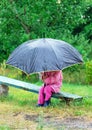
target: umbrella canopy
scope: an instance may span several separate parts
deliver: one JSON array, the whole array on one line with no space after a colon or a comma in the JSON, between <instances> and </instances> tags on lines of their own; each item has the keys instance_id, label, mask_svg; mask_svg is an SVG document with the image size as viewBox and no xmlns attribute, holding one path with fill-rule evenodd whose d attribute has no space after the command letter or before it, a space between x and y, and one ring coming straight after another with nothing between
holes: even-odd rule
<instances>
[{"instance_id":1,"label":"umbrella canopy","mask_svg":"<svg viewBox=\"0 0 92 130\"><path fill-rule=\"evenodd\" d=\"M49 38L42 38L40 39L30 40L24 43L17 47L9 57L6 63L13 66L18 68L22 70L23 71L28 74L37 72L46 71L57 70L61 70L75 64L82 63L83 61L82 56L80 54L74 47L67 43L63 41Z\"/></svg>"}]
</instances>

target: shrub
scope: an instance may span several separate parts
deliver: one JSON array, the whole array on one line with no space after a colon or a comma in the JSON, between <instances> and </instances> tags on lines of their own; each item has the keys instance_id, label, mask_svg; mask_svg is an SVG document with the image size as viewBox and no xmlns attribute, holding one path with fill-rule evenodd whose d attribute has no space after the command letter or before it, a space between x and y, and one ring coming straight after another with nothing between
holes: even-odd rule
<instances>
[{"instance_id":1,"label":"shrub","mask_svg":"<svg viewBox=\"0 0 92 130\"><path fill-rule=\"evenodd\" d=\"M92 84L92 60L90 61L89 61L85 63L86 69L86 81L88 84Z\"/></svg>"}]
</instances>

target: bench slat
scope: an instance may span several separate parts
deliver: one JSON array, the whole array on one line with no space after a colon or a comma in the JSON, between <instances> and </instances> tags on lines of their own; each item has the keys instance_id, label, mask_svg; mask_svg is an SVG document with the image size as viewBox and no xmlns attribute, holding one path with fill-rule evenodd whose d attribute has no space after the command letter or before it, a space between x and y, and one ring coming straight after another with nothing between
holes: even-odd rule
<instances>
[{"instance_id":1,"label":"bench slat","mask_svg":"<svg viewBox=\"0 0 92 130\"><path fill-rule=\"evenodd\" d=\"M23 89L29 91L38 93L39 89L39 87L33 84L24 82L25 81L20 81L15 79L7 78L9 77L0 76L0 84L5 84L3 85L11 86L17 88Z\"/></svg>"},{"instance_id":2,"label":"bench slat","mask_svg":"<svg viewBox=\"0 0 92 130\"><path fill-rule=\"evenodd\" d=\"M3 85L11 86L17 88L18 88L32 92L38 93L40 88L39 86L29 83L27 83L23 81L21 81L14 79L3 76L0 76L0 84L5 84ZM80 96L77 95L64 92L59 92L61 93L53 94L52 97L57 98L63 98L61 97L72 99L81 99L84 97Z\"/></svg>"}]
</instances>

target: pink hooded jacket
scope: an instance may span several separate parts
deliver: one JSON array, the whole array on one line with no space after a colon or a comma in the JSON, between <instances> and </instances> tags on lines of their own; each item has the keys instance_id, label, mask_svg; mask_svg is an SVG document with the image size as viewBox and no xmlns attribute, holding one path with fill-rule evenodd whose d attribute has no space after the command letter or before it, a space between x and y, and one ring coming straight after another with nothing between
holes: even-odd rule
<instances>
[{"instance_id":1,"label":"pink hooded jacket","mask_svg":"<svg viewBox=\"0 0 92 130\"><path fill-rule=\"evenodd\" d=\"M62 82L63 78L62 71L52 71L48 72L44 72L42 75L42 79L43 81L46 85L50 85L53 89L55 92L56 93L60 91L60 87L62 86Z\"/></svg>"}]
</instances>

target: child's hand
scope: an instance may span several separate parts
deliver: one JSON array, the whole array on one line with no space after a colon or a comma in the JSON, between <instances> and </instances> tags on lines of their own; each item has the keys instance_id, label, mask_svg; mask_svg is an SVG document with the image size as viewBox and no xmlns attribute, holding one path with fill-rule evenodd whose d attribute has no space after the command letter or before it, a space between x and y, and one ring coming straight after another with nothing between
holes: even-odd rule
<instances>
[{"instance_id":1,"label":"child's hand","mask_svg":"<svg viewBox=\"0 0 92 130\"><path fill-rule=\"evenodd\" d=\"M41 72L42 78L42 80L44 80L49 77L48 73L46 72L42 73Z\"/></svg>"}]
</instances>

